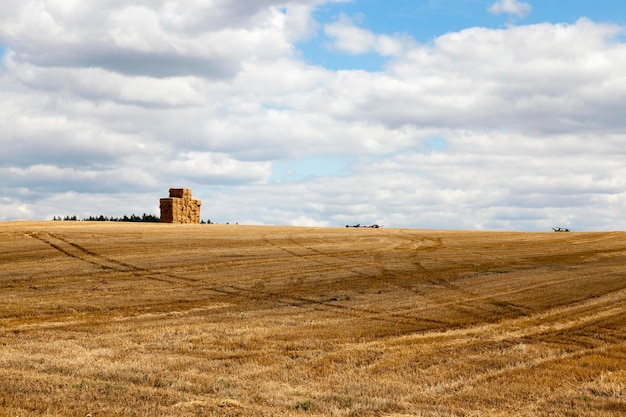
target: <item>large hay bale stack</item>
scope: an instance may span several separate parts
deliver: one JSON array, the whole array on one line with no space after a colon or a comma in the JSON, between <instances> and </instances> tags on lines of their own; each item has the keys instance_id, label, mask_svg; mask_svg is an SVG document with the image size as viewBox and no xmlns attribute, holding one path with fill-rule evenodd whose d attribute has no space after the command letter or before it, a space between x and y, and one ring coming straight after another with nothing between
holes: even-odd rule
<instances>
[{"instance_id":1,"label":"large hay bale stack","mask_svg":"<svg viewBox=\"0 0 626 417\"><path fill-rule=\"evenodd\" d=\"M200 207L202 202L199 200L192 199L192 192L190 189L178 188L170 188L169 193L169 198L161 198L160 201L161 216L160 221L163 223L191 223L200 224Z\"/></svg>"}]
</instances>

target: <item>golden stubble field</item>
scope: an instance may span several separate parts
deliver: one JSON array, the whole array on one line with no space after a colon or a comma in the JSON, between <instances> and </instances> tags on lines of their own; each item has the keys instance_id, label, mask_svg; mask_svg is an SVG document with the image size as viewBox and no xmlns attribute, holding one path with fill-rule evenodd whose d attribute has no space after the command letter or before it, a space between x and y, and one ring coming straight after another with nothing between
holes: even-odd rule
<instances>
[{"instance_id":1,"label":"golden stubble field","mask_svg":"<svg viewBox=\"0 0 626 417\"><path fill-rule=\"evenodd\" d=\"M0 416L396 416L626 416L626 233L539 233L469 232L399 229L363 229L66 222L9 222L0 224Z\"/></svg>"}]
</instances>

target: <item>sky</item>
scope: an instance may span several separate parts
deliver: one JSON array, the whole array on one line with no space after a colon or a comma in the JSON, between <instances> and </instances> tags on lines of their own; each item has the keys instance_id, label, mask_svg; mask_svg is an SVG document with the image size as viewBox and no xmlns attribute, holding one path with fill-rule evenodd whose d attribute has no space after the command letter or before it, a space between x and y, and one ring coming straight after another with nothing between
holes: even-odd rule
<instances>
[{"instance_id":1,"label":"sky","mask_svg":"<svg viewBox=\"0 0 626 417\"><path fill-rule=\"evenodd\" d=\"M56 216L159 214L159 198L167 197L169 187L192 188L194 197L202 200L202 218L216 223L340 227L350 224L375 224L395 228L548 231L557 226L577 231L626 230L626 3L612 1L500 0L92 0L23 0L0 2L0 220L51 219Z\"/></svg>"}]
</instances>

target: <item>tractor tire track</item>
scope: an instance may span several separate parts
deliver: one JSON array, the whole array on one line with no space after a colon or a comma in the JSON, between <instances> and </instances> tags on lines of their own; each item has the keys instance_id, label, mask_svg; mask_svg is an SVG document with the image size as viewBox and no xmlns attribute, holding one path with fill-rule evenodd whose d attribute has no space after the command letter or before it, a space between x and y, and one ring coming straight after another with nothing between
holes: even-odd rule
<instances>
[{"instance_id":1,"label":"tractor tire track","mask_svg":"<svg viewBox=\"0 0 626 417\"><path fill-rule=\"evenodd\" d=\"M384 247L376 249L365 249L357 251L336 251L328 252L320 250L310 245L305 245L292 238L284 240L294 246L305 250L304 252L295 250L283 245L276 243L264 236L263 241L297 259L306 259L307 261L315 263L326 268L340 268L353 274L359 277L368 279L383 278L388 270L384 265L382 254L390 249L389 247ZM411 263L416 271L423 273L428 271L417 261L411 258ZM363 263L363 254L372 255L370 262ZM369 266L375 272L369 273L362 271ZM349 282L353 279L347 278L340 282ZM353 260L352 257L359 257L358 261Z\"/></svg>"},{"instance_id":2,"label":"tractor tire track","mask_svg":"<svg viewBox=\"0 0 626 417\"><path fill-rule=\"evenodd\" d=\"M626 289L622 289L604 295L568 305L554 308L543 312L481 325L448 330L444 333L437 331L401 336L389 339L386 343L390 346L435 339L439 341L437 346L444 347L491 342L497 342L526 339L537 335L568 331L575 327L580 327L592 323L605 321L611 318L626 316ZM618 338L624 341L626 337L622 329L617 329ZM369 344L359 344L367 349Z\"/></svg>"},{"instance_id":3,"label":"tractor tire track","mask_svg":"<svg viewBox=\"0 0 626 417\"><path fill-rule=\"evenodd\" d=\"M284 305L296 307L313 306L317 311L326 312L339 312L356 318L379 321L394 324L403 324L409 326L415 326L418 324L427 322L432 324L443 325L445 322L437 320L407 316L387 311L384 312L370 309L358 308L341 304L334 300L321 300L299 296L290 295L242 288L230 285L222 288L233 288L233 292L222 289L225 294L234 295L242 295L253 292L255 295L249 295L248 298L255 299L259 298L256 294L261 294L268 299L276 300ZM216 288L212 290L218 291Z\"/></svg>"},{"instance_id":4,"label":"tractor tire track","mask_svg":"<svg viewBox=\"0 0 626 417\"><path fill-rule=\"evenodd\" d=\"M173 284L183 282L189 284L191 283L196 284L200 281L194 279L181 277L171 274L139 267L131 264L119 261L91 251L77 244L59 236L49 233L41 233L29 232L25 235L36 239L67 256L102 268L106 271L124 273L128 273L134 276Z\"/></svg>"},{"instance_id":5,"label":"tractor tire track","mask_svg":"<svg viewBox=\"0 0 626 417\"><path fill-rule=\"evenodd\" d=\"M437 322L439 321L415 317L412 313L440 307L461 308L466 304L478 301L488 301L484 307L490 305L501 309L506 307L513 314L519 315L525 313L517 306L506 306L494 299L500 295L507 295L508 292L500 294L491 294L483 296L464 290L446 281L436 281L438 285L449 291L446 293L445 300L455 299L452 301L434 303L430 302L425 306L417 307L413 305L406 309L394 312L387 311L357 310L371 318L380 320L382 316L399 318L403 320L411 320L414 324L416 320ZM372 266L377 272L373 274L367 274L355 268L355 266L364 267L362 259L357 263L349 258L355 255L354 251L346 252L325 252L308 245L303 244L292 238L285 240L291 244L308 252L297 251L275 243L266 238L266 242L288 254L297 258L306 258L311 262L311 257L320 256L325 260L330 256L341 259L344 270L349 271L361 278L371 279L380 277L381 283L404 289L411 288L394 282L394 271L386 268L380 249L372 251ZM394 233L387 236L403 239L406 243L396 243L390 247L406 251L411 254L421 251L432 251L443 247L442 239L408 235L404 233ZM403 270L402 275L409 276L412 272L422 275L427 274L428 270L412 255L409 260L413 270ZM325 261L315 261L322 266L327 267L329 263ZM354 278L342 279L341 282L354 282ZM459 295L455 297L450 297L450 291ZM470 307L475 309L481 306L473 305ZM365 250L359 253L360 258L364 252L369 252ZM521 292L529 289L523 288ZM386 246L384 250L390 250Z\"/></svg>"},{"instance_id":6,"label":"tractor tire track","mask_svg":"<svg viewBox=\"0 0 626 417\"><path fill-rule=\"evenodd\" d=\"M381 256L381 251L390 249L388 248L370 251L364 250L358 252L350 251L328 253L307 245L303 244L292 238L285 239L285 241L306 251L295 250L276 243L264 236L265 242L297 259L306 258L310 263L312 257L319 257L324 260L331 258L341 260L341 264L335 266L355 274L356 278L345 278L334 282L353 283L359 279L369 279L380 278L382 283L386 285L392 285L406 289L405 286L394 284L392 280L384 279L392 273L384 265L384 261ZM413 306L403 312L379 311L368 309L360 309L343 305L339 308L337 304L330 304L302 297L294 298L300 302L309 304L313 303L350 313L357 317L397 324L413 325L424 322L442 324L442 321L411 315L411 313L441 306L451 306L460 305L464 302L481 299L491 299L493 295L486 297L478 297L471 293L467 293L451 284L444 282L446 288L463 294L464 298L449 302L422 307L417 309ZM417 239L407 237L401 234L392 234L408 242L408 244L395 244L391 248L403 248L411 252L416 251L425 246L429 250L435 250L443 245L441 239L433 239L421 236ZM363 253L372 253L372 268L378 272L371 274L364 273L354 266L364 267L362 258ZM415 272L422 274L428 272L419 261L412 257L410 260ZM312 261L324 267L328 267L328 261ZM357 263L349 258L357 253L360 259ZM433 242L432 245L424 245L426 241ZM402 271L406 275L412 271ZM278 294L268 294L268 296L278 296ZM450 299L449 294L445 299Z\"/></svg>"},{"instance_id":7,"label":"tractor tire track","mask_svg":"<svg viewBox=\"0 0 626 417\"><path fill-rule=\"evenodd\" d=\"M611 356L610 351L616 349L623 352L626 345L626 335L618 330L611 332L605 328L599 327L605 332L599 333L599 337L590 337L593 331L597 332L598 326L605 322L613 323L626 322L626 312L622 306L600 311L581 318L564 322L560 322L548 329L541 327L529 331L522 337L527 340L531 338L529 344L547 347L547 353L542 357L530 359L520 358L519 362L495 369L480 373L469 379L465 378L452 382L450 386L453 390L459 390L468 385L474 386L488 380L505 376L505 375L543 366L549 363L590 355ZM503 340L511 341L510 335ZM515 335L517 340L522 339L519 335Z\"/></svg>"},{"instance_id":8,"label":"tractor tire track","mask_svg":"<svg viewBox=\"0 0 626 417\"><path fill-rule=\"evenodd\" d=\"M68 257L100 267L107 271L132 274L134 276L174 284L179 283L181 280L188 284L199 284L199 280L181 277L171 274L138 267L134 265L113 259L94 252L64 238L50 233L40 233L30 232L26 234L42 242ZM412 317L405 317L391 313L364 309L360 309L338 304L332 301L322 301L310 298L293 296L279 293L247 289L233 285L218 285L214 286L203 286L203 290L207 290L233 298L241 297L247 300L259 299L259 293L264 297L291 306L300 307L310 305L321 307L320 311L337 311L348 312L353 316L361 318L365 315L371 319L393 323L398 323L398 318L402 320L401 324L414 326L423 320L417 320ZM319 265L331 270L337 266L318 261ZM293 256L300 257L305 255L295 253L273 244ZM390 317L398 317L394 319L381 317L383 315ZM276 273L269 274L275 278ZM437 320L436 324L444 324ZM365 274L366 277L371 278L371 276Z\"/></svg>"}]
</instances>

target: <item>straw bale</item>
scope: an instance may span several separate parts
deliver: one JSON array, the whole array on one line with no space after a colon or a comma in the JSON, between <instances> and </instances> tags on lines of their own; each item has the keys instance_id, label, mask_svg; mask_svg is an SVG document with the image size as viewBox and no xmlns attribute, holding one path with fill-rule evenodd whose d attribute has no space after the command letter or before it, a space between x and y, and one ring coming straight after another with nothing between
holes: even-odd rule
<instances>
[{"instance_id":1,"label":"straw bale","mask_svg":"<svg viewBox=\"0 0 626 417\"><path fill-rule=\"evenodd\" d=\"M171 188L169 189L170 197L176 198L191 199L192 195L192 191L190 189L182 188Z\"/></svg>"},{"instance_id":2,"label":"straw bale","mask_svg":"<svg viewBox=\"0 0 626 417\"><path fill-rule=\"evenodd\" d=\"M161 222L166 223L200 223L200 207L203 202L191 198L193 192L189 189L179 188L169 188L170 198L160 198Z\"/></svg>"}]
</instances>

